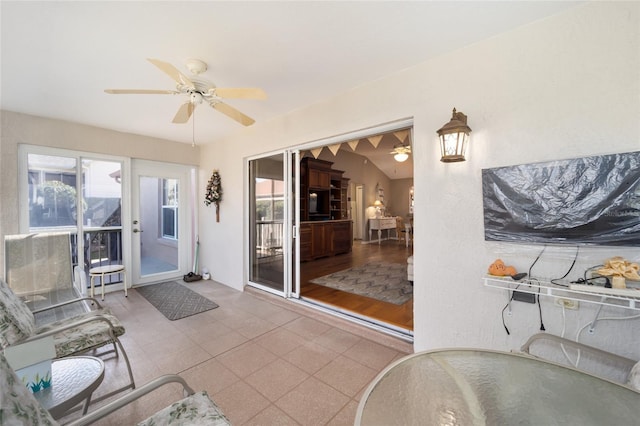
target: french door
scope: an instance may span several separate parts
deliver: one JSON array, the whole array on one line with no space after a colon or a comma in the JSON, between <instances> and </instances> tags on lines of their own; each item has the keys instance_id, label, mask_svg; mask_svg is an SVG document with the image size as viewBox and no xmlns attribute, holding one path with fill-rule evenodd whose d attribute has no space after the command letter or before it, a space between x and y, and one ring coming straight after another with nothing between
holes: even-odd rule
<instances>
[{"instance_id":1,"label":"french door","mask_svg":"<svg viewBox=\"0 0 640 426\"><path fill-rule=\"evenodd\" d=\"M132 279L134 284L142 284L180 277L190 271L191 249L194 241L193 232L193 218L190 213L195 210L192 194L192 187L194 179L194 172L191 167L148 161L132 160L132 211L130 227L132 247Z\"/></svg>"},{"instance_id":2,"label":"french door","mask_svg":"<svg viewBox=\"0 0 640 426\"><path fill-rule=\"evenodd\" d=\"M248 279L249 285L286 297L299 297L299 270L297 262L299 255L299 245L297 235L299 219L298 183L299 177L299 151L286 151L248 160L248 169L249 206L248 229L249 240L248 245L249 263Z\"/></svg>"}]
</instances>

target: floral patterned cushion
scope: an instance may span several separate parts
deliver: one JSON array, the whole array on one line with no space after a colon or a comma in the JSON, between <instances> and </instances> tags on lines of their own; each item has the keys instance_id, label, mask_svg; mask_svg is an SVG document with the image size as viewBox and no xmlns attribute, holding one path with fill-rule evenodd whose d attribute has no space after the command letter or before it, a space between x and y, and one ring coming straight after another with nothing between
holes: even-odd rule
<instances>
[{"instance_id":1,"label":"floral patterned cushion","mask_svg":"<svg viewBox=\"0 0 640 426\"><path fill-rule=\"evenodd\" d=\"M19 342L31 336L35 330L35 320L31 311L25 303L17 296L13 292L5 281L0 278L0 348L4 349L9 346Z\"/></svg>"},{"instance_id":2,"label":"floral patterned cushion","mask_svg":"<svg viewBox=\"0 0 640 426\"><path fill-rule=\"evenodd\" d=\"M208 396L206 391L202 391L177 402L156 413L144 421L139 423L138 426L159 426L170 425L209 426L230 425L231 423L216 405Z\"/></svg>"},{"instance_id":3,"label":"floral patterned cushion","mask_svg":"<svg viewBox=\"0 0 640 426\"><path fill-rule=\"evenodd\" d=\"M13 370L0 350L0 424L8 426L39 425L45 426L57 424L46 409L42 408L27 388L18 378Z\"/></svg>"},{"instance_id":4,"label":"floral patterned cushion","mask_svg":"<svg viewBox=\"0 0 640 426\"><path fill-rule=\"evenodd\" d=\"M84 352L88 350L102 346L113 341L109 331L110 327L109 324L103 321L96 320L81 325L64 330L54 335L54 343L56 351L56 355L58 358ZM66 326L80 320L97 316L101 316L107 318L114 325L113 332L116 338L124 334L125 330L120 321L106 308L98 310L87 312L87 313L49 323L37 328L35 334Z\"/></svg>"},{"instance_id":5,"label":"floral patterned cushion","mask_svg":"<svg viewBox=\"0 0 640 426\"><path fill-rule=\"evenodd\" d=\"M627 381L627 384L631 387L640 391L640 362L639 360L632 368Z\"/></svg>"}]
</instances>

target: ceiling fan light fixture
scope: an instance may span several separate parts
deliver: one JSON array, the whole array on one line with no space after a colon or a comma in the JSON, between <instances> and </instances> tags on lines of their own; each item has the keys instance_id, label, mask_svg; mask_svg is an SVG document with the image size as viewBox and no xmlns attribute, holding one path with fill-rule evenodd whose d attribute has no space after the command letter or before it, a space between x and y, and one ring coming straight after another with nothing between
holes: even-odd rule
<instances>
[{"instance_id":1,"label":"ceiling fan light fixture","mask_svg":"<svg viewBox=\"0 0 640 426\"><path fill-rule=\"evenodd\" d=\"M190 95L190 100L192 104L197 105L202 103L203 97L199 92L192 92Z\"/></svg>"},{"instance_id":2,"label":"ceiling fan light fixture","mask_svg":"<svg viewBox=\"0 0 640 426\"><path fill-rule=\"evenodd\" d=\"M106 89L105 92L109 94L173 94L184 95L189 99L179 109L172 122L178 124L187 123L195 107L205 101L213 108L230 118L245 126L253 124L255 120L233 107L223 102L222 98L245 99L266 99L266 93L260 88L218 88L209 81L196 78L189 78L181 72L172 64L155 59L147 58L150 62L176 82L176 90L123 89ZM207 64L197 59L188 59L185 64L191 73L197 75L207 70Z\"/></svg>"},{"instance_id":3,"label":"ceiling fan light fixture","mask_svg":"<svg viewBox=\"0 0 640 426\"><path fill-rule=\"evenodd\" d=\"M408 154L403 152L404 153L396 153L394 156L394 160L398 162L403 162L407 160L409 156Z\"/></svg>"},{"instance_id":4,"label":"ceiling fan light fixture","mask_svg":"<svg viewBox=\"0 0 640 426\"><path fill-rule=\"evenodd\" d=\"M394 157L395 161L399 162L403 162L407 160L411 151L411 147L408 145L400 144L402 145L396 145L392 151L389 153L395 156Z\"/></svg>"}]
</instances>

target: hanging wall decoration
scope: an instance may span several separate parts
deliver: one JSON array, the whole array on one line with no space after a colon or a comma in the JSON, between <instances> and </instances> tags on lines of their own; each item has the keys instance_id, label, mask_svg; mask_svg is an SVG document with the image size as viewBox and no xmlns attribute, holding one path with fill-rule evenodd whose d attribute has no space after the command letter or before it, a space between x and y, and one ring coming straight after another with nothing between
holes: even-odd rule
<instances>
[{"instance_id":1,"label":"hanging wall decoration","mask_svg":"<svg viewBox=\"0 0 640 426\"><path fill-rule=\"evenodd\" d=\"M214 170L212 175L207 185L206 193L204 203L208 206L213 203L216 207L216 222L219 222L220 218L219 213L219 205L221 201L222 197L221 178L218 170Z\"/></svg>"}]
</instances>

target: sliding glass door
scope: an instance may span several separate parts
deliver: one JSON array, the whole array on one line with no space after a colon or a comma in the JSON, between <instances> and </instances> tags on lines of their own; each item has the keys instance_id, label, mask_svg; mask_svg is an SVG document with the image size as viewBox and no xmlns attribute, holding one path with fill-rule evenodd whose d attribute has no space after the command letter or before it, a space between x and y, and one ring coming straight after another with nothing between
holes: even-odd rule
<instances>
[{"instance_id":1,"label":"sliding glass door","mask_svg":"<svg viewBox=\"0 0 640 426\"><path fill-rule=\"evenodd\" d=\"M86 275L91 268L115 263L121 265L124 261L123 249L127 242L123 242L123 214L122 210L123 190L122 172L125 160L116 158L101 158L95 155L64 150L23 145L20 150L21 178L20 198L23 211L20 228L22 233L66 232L70 234L72 261L72 268L85 274L84 280L77 276L75 281L78 293L86 293L86 287L82 289L81 284L87 282ZM108 285L122 286L123 275L111 275L106 281ZM39 288L38 291L46 292L52 289ZM35 282L36 287L42 283ZM73 271L68 271L69 277Z\"/></svg>"},{"instance_id":2,"label":"sliding glass door","mask_svg":"<svg viewBox=\"0 0 640 426\"><path fill-rule=\"evenodd\" d=\"M248 276L250 285L285 296L297 295L296 286L292 284L295 280L296 263L290 254L295 252L294 226L295 216L295 182L294 153L278 153L248 161L249 187L249 267Z\"/></svg>"}]
</instances>

